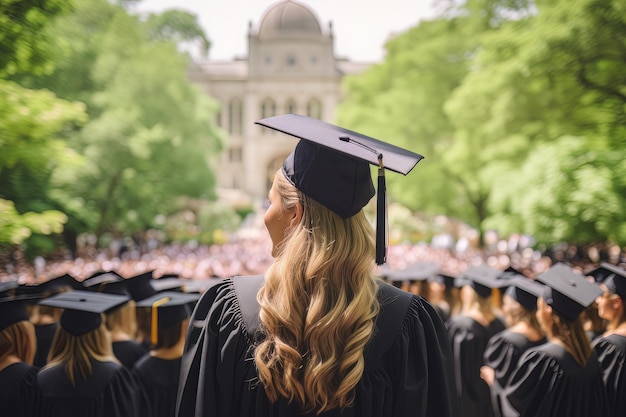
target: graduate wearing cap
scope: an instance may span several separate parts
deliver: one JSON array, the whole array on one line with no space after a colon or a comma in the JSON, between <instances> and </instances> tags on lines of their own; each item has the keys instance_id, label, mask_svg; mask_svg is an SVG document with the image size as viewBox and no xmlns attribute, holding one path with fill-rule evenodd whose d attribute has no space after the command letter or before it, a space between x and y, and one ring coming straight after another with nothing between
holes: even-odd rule
<instances>
[{"instance_id":1,"label":"graduate wearing cap","mask_svg":"<svg viewBox=\"0 0 626 417\"><path fill-rule=\"evenodd\" d=\"M607 394L602 381L602 374L597 361L597 357L583 328L581 314L603 291L595 284L587 281L584 276L577 273L564 263L558 263L536 278L545 285L544 291L537 303L537 318L548 339L547 343L529 350L520 358L517 368L512 374L505 390L506 399L520 417L566 417L609 416Z\"/></svg>"},{"instance_id":2,"label":"graduate wearing cap","mask_svg":"<svg viewBox=\"0 0 626 417\"><path fill-rule=\"evenodd\" d=\"M485 265L470 266L458 279L457 284L462 286L461 293L462 311L447 322L447 329L454 357L455 379L458 399L461 410L461 415L465 417L491 417L493 412L491 405L489 385L481 378L480 369L483 364L483 353L490 338L506 328L505 322L493 305L492 289L503 288L505 280L500 278L503 272Z\"/></svg>"},{"instance_id":3,"label":"graduate wearing cap","mask_svg":"<svg viewBox=\"0 0 626 417\"><path fill-rule=\"evenodd\" d=\"M503 393L504 389L508 384L511 375L515 370L520 357L528 350L544 344L547 340L536 318L537 298L542 295L544 290L543 285L522 276L516 276L507 282L508 286L503 296L502 310L508 328L491 337L488 342L483 356L485 365L481 369L481 376L490 387L494 417L501 417L514 414Z\"/></svg>"},{"instance_id":4,"label":"graduate wearing cap","mask_svg":"<svg viewBox=\"0 0 626 417\"><path fill-rule=\"evenodd\" d=\"M275 261L263 276L251 276L226 279L206 291L195 308L188 334L181 369L181 382L177 404L177 416L290 417L310 415L331 416L458 416L451 363L452 357L443 322L432 306L422 298L396 288L375 277L375 263L384 265L386 256L385 223L385 170L407 174L422 157L411 152L336 126L300 115L284 115L261 120L256 123L301 139L275 176L264 221L273 244L272 251ZM376 233L365 216L363 208L378 193ZM369 164L379 167L378 187L374 189Z\"/></svg>"},{"instance_id":5,"label":"graduate wearing cap","mask_svg":"<svg viewBox=\"0 0 626 417\"><path fill-rule=\"evenodd\" d=\"M597 355L603 375L603 379L609 399L611 414L617 416L626 415L626 303L626 270L609 264L602 264L602 268L607 271L599 285L604 293L595 300L598 306L599 315L608 322L607 329L600 339L595 341L593 348Z\"/></svg>"},{"instance_id":6,"label":"graduate wearing cap","mask_svg":"<svg viewBox=\"0 0 626 417\"><path fill-rule=\"evenodd\" d=\"M34 364L37 367L42 367L47 363L49 350L58 327L58 323L61 313L61 309L36 304L31 313L31 321L35 327L37 346ZM65 274L51 278L47 281L32 287L32 290L43 298L58 294L64 292L83 288L81 283L69 274Z\"/></svg>"},{"instance_id":7,"label":"graduate wearing cap","mask_svg":"<svg viewBox=\"0 0 626 417\"><path fill-rule=\"evenodd\" d=\"M460 288L456 285L457 281L456 276L440 272L429 277L428 280L428 300L438 311L442 315L442 320L446 323L454 316L459 313L461 308L460 295Z\"/></svg>"},{"instance_id":8,"label":"graduate wearing cap","mask_svg":"<svg viewBox=\"0 0 626 417\"><path fill-rule=\"evenodd\" d=\"M34 383L39 368L32 366L35 354L36 346L35 332L27 314L24 297L6 296L5 293L0 293L0 414L17 417L33 415L30 409Z\"/></svg>"},{"instance_id":9,"label":"graduate wearing cap","mask_svg":"<svg viewBox=\"0 0 626 417\"><path fill-rule=\"evenodd\" d=\"M152 330L151 334L152 344L150 352L142 357L134 366L133 371L144 388L153 411L153 417L174 417L176 410L176 398L178 390L181 361L184 349L185 338L193 305L199 298L199 294L187 294L171 291L165 291L143 300L137 304L137 309L146 309L152 317Z\"/></svg>"},{"instance_id":10,"label":"graduate wearing cap","mask_svg":"<svg viewBox=\"0 0 626 417\"><path fill-rule=\"evenodd\" d=\"M131 369L134 365L146 352L140 343L135 339L137 331L136 308L136 304L130 293L128 288L129 284L133 280L120 277L116 277L93 286L91 287L102 293L126 296L128 301L110 310L105 313L105 321L107 329L109 330L112 344L113 354L126 368Z\"/></svg>"},{"instance_id":11,"label":"graduate wearing cap","mask_svg":"<svg viewBox=\"0 0 626 417\"><path fill-rule=\"evenodd\" d=\"M67 416L112 417L150 416L150 409L139 384L133 375L113 357L109 336L104 323L103 313L127 302L129 297L77 290L50 297L40 302L43 305L62 308L63 312L60 319L60 325L51 348L49 363L38 373L34 403L34 416L56 417Z\"/></svg>"}]
</instances>

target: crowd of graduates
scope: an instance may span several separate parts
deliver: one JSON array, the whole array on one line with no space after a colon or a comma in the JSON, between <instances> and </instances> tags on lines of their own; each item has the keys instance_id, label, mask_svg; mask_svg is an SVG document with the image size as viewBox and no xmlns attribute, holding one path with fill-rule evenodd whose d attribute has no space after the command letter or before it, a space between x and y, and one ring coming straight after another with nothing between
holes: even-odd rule
<instances>
[{"instance_id":1,"label":"crowd of graduates","mask_svg":"<svg viewBox=\"0 0 626 417\"><path fill-rule=\"evenodd\" d=\"M427 298L440 313L445 321L454 358L456 388L462 417L555 416L626 416L626 371L624 367L626 355L626 270L609 263L602 263L596 268L584 271L561 262L556 263L540 274L530 277L511 267L501 270L483 264L469 267L459 275L442 274L439 264L418 262L400 269L388 269L382 272L387 280L404 289Z\"/></svg>"},{"instance_id":2,"label":"crowd of graduates","mask_svg":"<svg viewBox=\"0 0 626 417\"><path fill-rule=\"evenodd\" d=\"M564 263L556 263L534 276L510 267L504 269L483 264L471 265L459 272L449 273L437 258L412 262L406 253L404 262L396 261L378 270L381 279L428 300L440 314L446 325L454 359L456 389L462 417L626 415L626 372L624 368L626 353L626 270L606 262L589 271L571 267ZM37 284L19 284L16 279L0 282L0 410L11 416L174 416L185 337L191 312L200 295L222 278L189 280L173 274L156 277L153 270L131 276L112 271L99 271L80 281L68 273Z\"/></svg>"},{"instance_id":3,"label":"crowd of graduates","mask_svg":"<svg viewBox=\"0 0 626 417\"><path fill-rule=\"evenodd\" d=\"M36 285L19 285L16 280L0 282L0 414L13 417L28 416L174 416L178 381L189 316L202 291L214 284L216 280L189 281L173 276L162 276L155 280L152 270L129 278L112 271L101 271L80 282L67 273Z\"/></svg>"}]
</instances>

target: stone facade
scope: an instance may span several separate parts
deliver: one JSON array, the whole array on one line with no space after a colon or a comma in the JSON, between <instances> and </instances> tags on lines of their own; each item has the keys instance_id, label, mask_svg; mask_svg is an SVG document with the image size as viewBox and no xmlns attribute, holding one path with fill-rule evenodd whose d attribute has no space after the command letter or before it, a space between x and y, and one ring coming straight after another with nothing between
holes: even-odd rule
<instances>
[{"instance_id":1,"label":"stone facade","mask_svg":"<svg viewBox=\"0 0 626 417\"><path fill-rule=\"evenodd\" d=\"M232 204L252 204L256 206L266 199L273 175L296 144L297 140L253 124L256 120L269 116L290 113L304 114L330 122L334 121L336 108L342 97L341 80L344 75L361 71L367 67L368 63L355 63L335 56L332 22L324 29L314 12L307 6L292 0L287 0L275 4L266 10L258 25L249 24L248 35L248 56L228 61L213 61L208 58L194 61L190 66L189 77L209 95L221 102L221 109L216 122L227 133L228 142L218 170L218 192L221 198Z\"/></svg>"}]
</instances>

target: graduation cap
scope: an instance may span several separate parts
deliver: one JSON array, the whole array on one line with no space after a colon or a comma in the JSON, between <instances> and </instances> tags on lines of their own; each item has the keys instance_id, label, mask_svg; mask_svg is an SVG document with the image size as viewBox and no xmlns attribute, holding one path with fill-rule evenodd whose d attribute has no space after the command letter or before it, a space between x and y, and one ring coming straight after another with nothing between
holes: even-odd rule
<instances>
[{"instance_id":1,"label":"graduation cap","mask_svg":"<svg viewBox=\"0 0 626 417\"><path fill-rule=\"evenodd\" d=\"M129 297L125 296L78 290L59 294L40 301L39 304L52 307L64 308L59 324L69 333L76 336L80 336L98 328L102 322L102 314L116 307L129 301Z\"/></svg>"},{"instance_id":2,"label":"graduation cap","mask_svg":"<svg viewBox=\"0 0 626 417\"><path fill-rule=\"evenodd\" d=\"M289 114L262 119L254 123L301 139L294 150L283 163L282 171L286 178L298 189L343 218L348 218L358 213L370 200L376 194L371 177L370 164L378 166L378 185L376 235L376 264L381 265L386 262L386 193L385 168L406 176L424 156L347 129L342 128L310 117L294 114Z\"/></svg>"},{"instance_id":3,"label":"graduation cap","mask_svg":"<svg viewBox=\"0 0 626 417\"><path fill-rule=\"evenodd\" d=\"M484 264L469 267L464 273L463 277L465 280L469 280L469 285L482 297L487 297L491 295L491 290L497 288L502 288L508 286L508 279L502 279L502 271L492 268Z\"/></svg>"},{"instance_id":4,"label":"graduation cap","mask_svg":"<svg viewBox=\"0 0 626 417\"><path fill-rule=\"evenodd\" d=\"M550 306L561 316L565 319L571 322L576 320L580 313L591 305L597 297L603 293L602 289L597 285L586 280L584 276L579 274L563 263L557 263L548 270L536 278L547 286L544 290L543 297Z\"/></svg>"},{"instance_id":5,"label":"graduation cap","mask_svg":"<svg viewBox=\"0 0 626 417\"><path fill-rule=\"evenodd\" d=\"M153 271L149 271L144 273L131 277L126 280L126 287L132 299L136 301L140 301L156 294L157 290L153 287L152 283L153 279Z\"/></svg>"},{"instance_id":6,"label":"graduation cap","mask_svg":"<svg viewBox=\"0 0 626 417\"><path fill-rule=\"evenodd\" d=\"M98 287L108 285L112 283L120 281L124 279L122 276L114 272L105 272L103 273L99 273L88 278L82 282L83 288L81 289L86 289L98 291Z\"/></svg>"},{"instance_id":7,"label":"graduation cap","mask_svg":"<svg viewBox=\"0 0 626 417\"><path fill-rule=\"evenodd\" d=\"M151 308L152 318L151 339L152 345L157 345L158 341L158 329L166 328L189 317L191 313L191 304L196 302L199 298L199 294L188 294L180 292L171 291L167 291L155 295L139 302L136 307L144 307Z\"/></svg>"},{"instance_id":8,"label":"graduation cap","mask_svg":"<svg viewBox=\"0 0 626 417\"><path fill-rule=\"evenodd\" d=\"M8 297L14 294L16 289L20 286L18 280L11 280L13 281L8 281L0 282L0 297Z\"/></svg>"},{"instance_id":9,"label":"graduation cap","mask_svg":"<svg viewBox=\"0 0 626 417\"><path fill-rule=\"evenodd\" d=\"M16 323L29 320L29 316L25 305L30 302L35 302L43 297L39 293L35 293L27 295L15 295L15 292L19 287L12 285L0 285L0 331Z\"/></svg>"},{"instance_id":10,"label":"graduation cap","mask_svg":"<svg viewBox=\"0 0 626 417\"><path fill-rule=\"evenodd\" d=\"M448 274L442 273L438 273L429 277L428 280L430 282L434 282L442 284L447 288L456 288L460 287L458 277Z\"/></svg>"},{"instance_id":11,"label":"graduation cap","mask_svg":"<svg viewBox=\"0 0 626 417\"><path fill-rule=\"evenodd\" d=\"M58 292L70 289L71 290L77 290L83 288L82 284L69 274L63 274L63 275L52 278L47 281L37 285L38 289L41 294L50 293L58 293Z\"/></svg>"},{"instance_id":12,"label":"graduation cap","mask_svg":"<svg viewBox=\"0 0 626 417\"><path fill-rule=\"evenodd\" d=\"M603 262L600 266L586 273L587 276L593 277L595 282L600 283L604 282L611 277L618 275L622 275L626 274L625 270L609 263Z\"/></svg>"},{"instance_id":13,"label":"graduation cap","mask_svg":"<svg viewBox=\"0 0 626 417\"><path fill-rule=\"evenodd\" d=\"M537 306L537 298L543 296L545 290L545 286L530 279L519 277L513 277L508 282L508 288L504 293L520 303L525 308L532 311L536 310Z\"/></svg>"},{"instance_id":14,"label":"graduation cap","mask_svg":"<svg viewBox=\"0 0 626 417\"><path fill-rule=\"evenodd\" d=\"M385 273L385 277L391 281L424 281L438 273L439 273L440 269L436 263L424 262L416 262L402 269L394 270L389 270Z\"/></svg>"},{"instance_id":15,"label":"graduation cap","mask_svg":"<svg viewBox=\"0 0 626 417\"><path fill-rule=\"evenodd\" d=\"M626 300L626 270L621 269L617 267L613 267L611 275L606 278L603 283L608 289L612 293L616 294L622 299Z\"/></svg>"},{"instance_id":16,"label":"graduation cap","mask_svg":"<svg viewBox=\"0 0 626 417\"><path fill-rule=\"evenodd\" d=\"M178 278L173 277L165 278L162 277L157 279L153 279L150 284L156 292L170 291L180 290L182 293L186 280Z\"/></svg>"}]
</instances>

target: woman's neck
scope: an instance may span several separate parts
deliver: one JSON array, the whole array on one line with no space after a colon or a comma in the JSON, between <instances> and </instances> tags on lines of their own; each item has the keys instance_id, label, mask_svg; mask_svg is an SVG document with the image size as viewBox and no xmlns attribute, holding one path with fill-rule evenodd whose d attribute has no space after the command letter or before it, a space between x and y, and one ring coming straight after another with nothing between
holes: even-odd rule
<instances>
[{"instance_id":1,"label":"woman's neck","mask_svg":"<svg viewBox=\"0 0 626 417\"><path fill-rule=\"evenodd\" d=\"M0 360L0 371L4 370L4 369L13 364L21 362L21 361L17 356L13 355L8 355L6 356Z\"/></svg>"},{"instance_id":2,"label":"woman's neck","mask_svg":"<svg viewBox=\"0 0 626 417\"><path fill-rule=\"evenodd\" d=\"M524 321L521 321L510 327L510 329L512 332L520 334L524 336L529 340L533 342L538 341L544 338L543 334L533 327Z\"/></svg>"},{"instance_id":3,"label":"woman's neck","mask_svg":"<svg viewBox=\"0 0 626 417\"><path fill-rule=\"evenodd\" d=\"M610 323L607 327L607 331L603 334L603 338L604 337L608 336L612 334L617 334L626 337L626 321L618 321Z\"/></svg>"},{"instance_id":4,"label":"woman's neck","mask_svg":"<svg viewBox=\"0 0 626 417\"><path fill-rule=\"evenodd\" d=\"M162 359L175 359L179 358L183 356L184 348L184 344L178 344L169 348L162 348L154 349L150 351L150 355Z\"/></svg>"},{"instance_id":5,"label":"woman's neck","mask_svg":"<svg viewBox=\"0 0 626 417\"><path fill-rule=\"evenodd\" d=\"M111 341L114 342L126 341L131 340L131 337L125 332L121 330L117 329L116 330L112 330L110 333L111 337Z\"/></svg>"}]
</instances>

